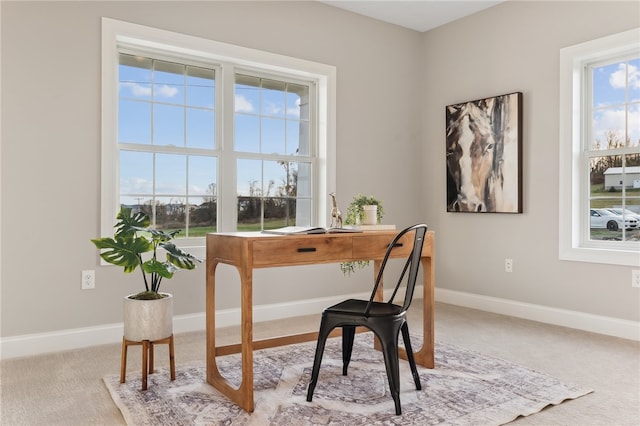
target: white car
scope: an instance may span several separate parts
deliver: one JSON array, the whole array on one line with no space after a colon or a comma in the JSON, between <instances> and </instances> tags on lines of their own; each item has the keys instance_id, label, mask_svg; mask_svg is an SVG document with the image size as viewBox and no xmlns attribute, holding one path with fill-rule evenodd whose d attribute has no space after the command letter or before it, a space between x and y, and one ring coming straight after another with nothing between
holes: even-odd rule
<instances>
[{"instance_id":1,"label":"white car","mask_svg":"<svg viewBox=\"0 0 640 426\"><path fill-rule=\"evenodd\" d=\"M612 231L616 231L624 227L626 229L634 229L638 227L638 221L635 217L623 216L615 213L607 209L590 209L590 224L591 228L605 228Z\"/></svg>"},{"instance_id":2,"label":"white car","mask_svg":"<svg viewBox=\"0 0 640 426\"><path fill-rule=\"evenodd\" d=\"M639 222L637 226L640 226L640 214L636 213L635 212L628 209L616 208L610 208L606 209L616 214L628 218L635 219Z\"/></svg>"}]
</instances>

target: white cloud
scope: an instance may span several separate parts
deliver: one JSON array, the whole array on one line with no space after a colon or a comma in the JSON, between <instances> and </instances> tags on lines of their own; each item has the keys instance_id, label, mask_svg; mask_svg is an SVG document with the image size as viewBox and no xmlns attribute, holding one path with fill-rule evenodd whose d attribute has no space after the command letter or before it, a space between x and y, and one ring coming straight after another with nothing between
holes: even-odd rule
<instances>
[{"instance_id":1,"label":"white cloud","mask_svg":"<svg viewBox=\"0 0 640 426\"><path fill-rule=\"evenodd\" d=\"M124 89L129 89L133 97L151 97L151 86L146 85L142 85L134 82L120 82L120 87ZM170 98L175 97L178 92L178 89L174 87L164 84L166 85L156 86L155 93L156 97Z\"/></svg>"},{"instance_id":2,"label":"white cloud","mask_svg":"<svg viewBox=\"0 0 640 426\"><path fill-rule=\"evenodd\" d=\"M163 85L155 88L155 95L159 97L170 98L174 97L178 92L177 88L166 85Z\"/></svg>"},{"instance_id":3,"label":"white cloud","mask_svg":"<svg viewBox=\"0 0 640 426\"><path fill-rule=\"evenodd\" d=\"M640 108L631 108L626 117L624 109L606 109L597 114L594 118L594 138L598 139L602 142L606 142L608 132L614 132L620 142L625 139L625 119L628 120L628 136L633 146L640 140L640 132L637 130L640 129Z\"/></svg>"},{"instance_id":4,"label":"white cloud","mask_svg":"<svg viewBox=\"0 0 640 426\"><path fill-rule=\"evenodd\" d=\"M619 64L618 69L610 75L609 81L611 86L616 89L624 89L626 84L626 80L627 64ZM629 82L629 86L634 89L640 89L640 69L633 65L628 65Z\"/></svg>"},{"instance_id":5,"label":"white cloud","mask_svg":"<svg viewBox=\"0 0 640 426\"><path fill-rule=\"evenodd\" d=\"M150 86L143 86L139 84L132 82L122 82L119 87L126 89L130 89L131 93L134 97L147 97L151 95L151 90Z\"/></svg>"},{"instance_id":6,"label":"white cloud","mask_svg":"<svg viewBox=\"0 0 640 426\"><path fill-rule=\"evenodd\" d=\"M135 177L130 178L121 180L121 186L120 193L151 193L153 187L152 185L152 181L143 178Z\"/></svg>"},{"instance_id":7,"label":"white cloud","mask_svg":"<svg viewBox=\"0 0 640 426\"><path fill-rule=\"evenodd\" d=\"M245 98L244 96L240 95L236 95L235 98L235 112L249 113L254 111L254 108L250 101Z\"/></svg>"}]
</instances>

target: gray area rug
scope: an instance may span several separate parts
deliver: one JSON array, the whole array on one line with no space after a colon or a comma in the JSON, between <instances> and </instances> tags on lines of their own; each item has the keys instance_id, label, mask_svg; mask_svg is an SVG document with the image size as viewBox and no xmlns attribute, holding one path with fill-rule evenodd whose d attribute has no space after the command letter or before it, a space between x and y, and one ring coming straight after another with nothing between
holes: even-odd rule
<instances>
[{"instance_id":1,"label":"gray area rug","mask_svg":"<svg viewBox=\"0 0 640 426\"><path fill-rule=\"evenodd\" d=\"M255 412L246 413L206 383L204 362L176 366L176 381L170 381L168 369L159 369L149 377L149 389L141 392L141 374L128 373L126 384L120 384L118 374L104 377L104 382L129 425L359 425L498 425L510 422L518 417L531 415L546 407L588 394L593 390L563 383L552 377L509 362L441 342L436 343L436 369L418 367L423 389L416 392L407 361L400 362L402 416L395 416L381 352L372 349L372 333L357 334L348 376L341 376L341 338L328 339L313 402L309 403L305 400L315 347L313 342L255 351L254 358ZM239 354L219 358L219 368L232 383L240 383ZM417 335L411 340L414 347L421 348L422 340Z\"/></svg>"}]
</instances>

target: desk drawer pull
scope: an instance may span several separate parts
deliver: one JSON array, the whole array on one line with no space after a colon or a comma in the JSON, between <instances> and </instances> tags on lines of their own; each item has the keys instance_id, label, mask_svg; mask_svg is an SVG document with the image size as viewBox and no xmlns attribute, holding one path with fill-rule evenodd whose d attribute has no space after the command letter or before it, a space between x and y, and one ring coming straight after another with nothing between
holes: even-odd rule
<instances>
[{"instance_id":1,"label":"desk drawer pull","mask_svg":"<svg viewBox=\"0 0 640 426\"><path fill-rule=\"evenodd\" d=\"M297 251L301 253L306 252L315 252L316 250L316 248L314 247L301 247L303 248L298 248Z\"/></svg>"},{"instance_id":2,"label":"desk drawer pull","mask_svg":"<svg viewBox=\"0 0 640 426\"><path fill-rule=\"evenodd\" d=\"M403 243L395 243L393 247L394 248L399 247L403 247Z\"/></svg>"}]
</instances>

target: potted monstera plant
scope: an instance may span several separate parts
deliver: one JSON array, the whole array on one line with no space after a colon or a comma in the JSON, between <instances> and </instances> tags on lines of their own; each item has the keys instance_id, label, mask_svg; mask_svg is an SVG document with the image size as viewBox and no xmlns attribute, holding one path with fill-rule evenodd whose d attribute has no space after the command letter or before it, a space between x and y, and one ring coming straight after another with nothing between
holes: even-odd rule
<instances>
[{"instance_id":1,"label":"potted monstera plant","mask_svg":"<svg viewBox=\"0 0 640 426\"><path fill-rule=\"evenodd\" d=\"M100 256L108 263L122 267L125 273L131 273L139 268L144 286L144 291L126 296L124 300L124 338L131 341L156 340L167 338L172 334L173 318L173 295L160 292L160 286L164 279L170 279L179 269L193 270L201 260L177 247L172 241L175 236L180 230L167 231L150 228L150 218L143 212L132 213L132 209L122 207L118 214L113 237L104 237L91 240L96 247L101 250ZM158 258L163 253L167 253L164 260Z\"/></svg>"},{"instance_id":2,"label":"potted monstera plant","mask_svg":"<svg viewBox=\"0 0 640 426\"><path fill-rule=\"evenodd\" d=\"M353 199L346 211L345 224L350 225L377 224L382 220L384 214L382 202L373 196L358 194ZM344 262L340 264L340 268L344 275L349 275L355 272L356 268L361 269L365 267L369 264L369 260L360 261ZM373 217L367 217L367 215L373 215Z\"/></svg>"}]
</instances>

